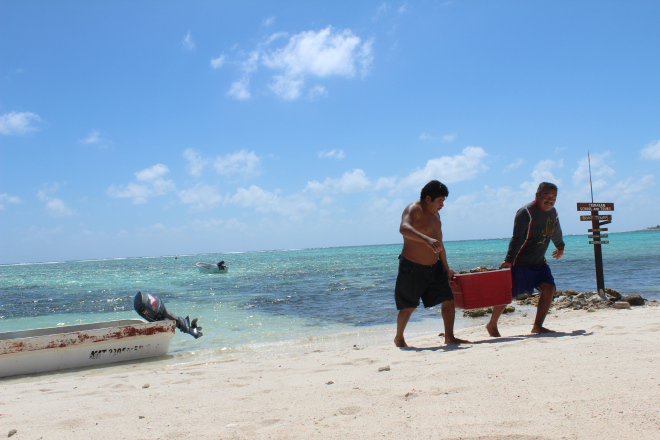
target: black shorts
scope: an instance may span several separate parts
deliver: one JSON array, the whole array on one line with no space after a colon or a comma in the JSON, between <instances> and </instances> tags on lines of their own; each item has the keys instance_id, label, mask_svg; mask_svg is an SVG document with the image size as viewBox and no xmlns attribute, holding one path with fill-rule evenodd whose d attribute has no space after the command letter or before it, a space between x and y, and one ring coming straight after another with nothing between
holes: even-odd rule
<instances>
[{"instance_id":1,"label":"black shorts","mask_svg":"<svg viewBox=\"0 0 660 440\"><path fill-rule=\"evenodd\" d=\"M419 305L420 297L425 308L432 307L445 301L453 300L453 294L446 275L443 264L440 260L435 264L430 266L418 264L408 260L401 256L399 258L399 269L395 287L395 299L397 310L401 310L407 308L415 308Z\"/></svg>"}]
</instances>

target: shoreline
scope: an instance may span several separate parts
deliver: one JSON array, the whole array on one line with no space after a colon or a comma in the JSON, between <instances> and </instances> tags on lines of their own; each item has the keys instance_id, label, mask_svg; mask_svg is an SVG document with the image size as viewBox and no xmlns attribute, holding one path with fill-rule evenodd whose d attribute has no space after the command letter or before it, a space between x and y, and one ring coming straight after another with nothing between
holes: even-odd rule
<instances>
[{"instance_id":1,"label":"shoreline","mask_svg":"<svg viewBox=\"0 0 660 440\"><path fill-rule=\"evenodd\" d=\"M500 321L501 338L489 338L482 325L457 330L456 335L472 343L446 347L436 334L408 338L414 348L397 349L392 342L325 348L313 343L296 353L287 350L260 355L165 365L157 361L0 379L0 435L16 429L15 438L124 439L177 439L190 436L203 439L409 438L466 440L635 439L657 438L660 429L658 380L660 309L656 304L621 310L611 308L588 312L584 310L550 310L545 324L557 332L545 335L529 335L533 316L516 316Z\"/></svg>"}]
</instances>

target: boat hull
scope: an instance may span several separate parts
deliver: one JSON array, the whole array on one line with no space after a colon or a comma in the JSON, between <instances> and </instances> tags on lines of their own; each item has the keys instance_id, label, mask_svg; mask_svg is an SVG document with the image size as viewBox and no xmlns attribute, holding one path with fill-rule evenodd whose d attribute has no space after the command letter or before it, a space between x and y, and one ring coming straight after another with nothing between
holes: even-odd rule
<instances>
[{"instance_id":1,"label":"boat hull","mask_svg":"<svg viewBox=\"0 0 660 440\"><path fill-rule=\"evenodd\" d=\"M196 267L198 268L200 272L205 273L228 273L229 268L225 267L224 269L220 269L217 265L218 264L204 263L196 263Z\"/></svg>"},{"instance_id":2,"label":"boat hull","mask_svg":"<svg viewBox=\"0 0 660 440\"><path fill-rule=\"evenodd\" d=\"M172 320L166 320L154 322L147 322L137 319L124 320L0 333L0 377L59 370L72 368L96 366L110 363L134 360L167 354L169 343L175 332L176 322Z\"/></svg>"}]
</instances>

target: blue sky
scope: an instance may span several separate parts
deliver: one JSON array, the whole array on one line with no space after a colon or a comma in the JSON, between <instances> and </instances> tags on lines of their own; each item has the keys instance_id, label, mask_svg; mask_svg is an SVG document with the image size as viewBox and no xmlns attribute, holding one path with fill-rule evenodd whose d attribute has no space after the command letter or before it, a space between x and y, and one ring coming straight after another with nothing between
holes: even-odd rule
<instances>
[{"instance_id":1,"label":"blue sky","mask_svg":"<svg viewBox=\"0 0 660 440\"><path fill-rule=\"evenodd\" d=\"M451 193L441 213L446 241L510 237L515 210L530 200L539 181L553 181L560 187L557 207L565 234L586 234L587 223L579 221L576 202L590 202L587 152L590 156L595 201L615 203L610 232L634 230L660 224L659 172L660 168L660 2L650 1L359 1L114 1L110 2L2 0L0 10L0 263L11 263L400 243L399 224L403 207L418 198L421 187L431 178L446 182Z\"/></svg>"}]
</instances>

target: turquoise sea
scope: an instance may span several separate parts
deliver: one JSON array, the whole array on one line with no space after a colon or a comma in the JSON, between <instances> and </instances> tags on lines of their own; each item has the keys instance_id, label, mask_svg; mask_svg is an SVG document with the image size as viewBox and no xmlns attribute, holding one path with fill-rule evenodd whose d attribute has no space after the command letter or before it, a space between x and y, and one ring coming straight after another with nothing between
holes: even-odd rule
<instances>
[{"instance_id":1,"label":"turquoise sea","mask_svg":"<svg viewBox=\"0 0 660 440\"><path fill-rule=\"evenodd\" d=\"M170 352L186 358L203 359L230 354L300 347L312 343L347 343L364 344L389 340L394 336L396 317L393 293L401 244L387 245L236 253L168 256L85 261L52 262L33 264L0 265L0 332L139 317L133 308L133 298L138 291L154 294L162 299L171 313L198 319L205 335L197 340L178 331L171 343ZM639 294L645 298L660 300L660 231L609 234L609 245L603 245L605 285L626 294ZM593 248L586 235L565 237L566 251L562 260L549 262L559 289L596 291ZM450 268L459 271L479 266L498 267L506 253L508 239L445 242ZM442 331L440 308L420 309L415 312L407 330L408 337ZM228 274L201 274L195 266L196 261L215 262L225 259L230 269ZM458 310L456 328L478 325L481 321L464 317Z\"/></svg>"}]
</instances>

